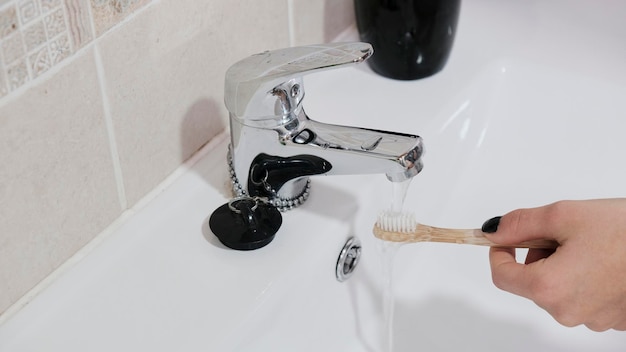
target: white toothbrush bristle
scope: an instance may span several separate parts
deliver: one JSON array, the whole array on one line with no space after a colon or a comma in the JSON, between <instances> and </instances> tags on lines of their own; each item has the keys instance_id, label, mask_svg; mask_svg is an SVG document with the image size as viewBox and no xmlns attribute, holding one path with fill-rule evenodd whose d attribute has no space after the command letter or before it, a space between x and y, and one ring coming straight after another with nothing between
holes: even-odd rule
<instances>
[{"instance_id":1,"label":"white toothbrush bristle","mask_svg":"<svg viewBox=\"0 0 626 352\"><path fill-rule=\"evenodd\" d=\"M394 232L410 233L414 232L417 223L413 214L400 212L386 211L382 211L378 216L376 224L378 227L385 231Z\"/></svg>"}]
</instances>

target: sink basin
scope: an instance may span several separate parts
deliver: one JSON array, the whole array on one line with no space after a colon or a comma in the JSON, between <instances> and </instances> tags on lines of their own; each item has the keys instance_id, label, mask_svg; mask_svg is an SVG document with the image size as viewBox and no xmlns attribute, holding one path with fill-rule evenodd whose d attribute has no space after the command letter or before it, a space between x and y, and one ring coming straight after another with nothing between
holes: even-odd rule
<instances>
[{"instance_id":1,"label":"sink basin","mask_svg":"<svg viewBox=\"0 0 626 352\"><path fill-rule=\"evenodd\" d=\"M595 333L583 327L567 328L560 325L532 302L496 289L491 281L486 247L423 243L398 247L393 259L371 232L377 214L391 204L391 185L383 175L314 177L310 198L303 206L284 214L282 227L272 243L258 251L242 252L227 249L211 234L206 223L211 212L229 199L225 154L229 136L224 134L210 143L169 187L107 236L16 314L0 325L0 351L109 351L113 350L192 351L385 351L387 326L383 312L386 275L380 267L393 262L391 273L395 310L392 337L395 351L624 351L626 333L613 331ZM468 228L480 226L484 220L516 208L537 206L558 200L622 196L626 170L621 164L625 148L626 108L621 101L626 94L626 22L626 3L610 0L599 6L591 1L480 1L464 2L456 42L448 65L441 73L424 80L405 82L387 80L372 73L366 65L307 76L305 108L310 116L319 121L420 134L426 143L425 168L412 182L404 205L420 222L436 226ZM351 278L341 283L335 279L335 263L344 242L355 235L363 245L361 260Z\"/></svg>"}]
</instances>

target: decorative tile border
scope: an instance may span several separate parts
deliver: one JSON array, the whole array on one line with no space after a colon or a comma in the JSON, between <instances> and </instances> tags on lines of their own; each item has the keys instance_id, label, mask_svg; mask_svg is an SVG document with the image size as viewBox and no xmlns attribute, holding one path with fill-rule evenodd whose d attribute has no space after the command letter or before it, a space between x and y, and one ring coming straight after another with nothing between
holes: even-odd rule
<instances>
[{"instance_id":1,"label":"decorative tile border","mask_svg":"<svg viewBox=\"0 0 626 352\"><path fill-rule=\"evenodd\" d=\"M82 47L94 38L92 31L91 20L89 13L89 7L88 0L65 0L65 5L68 23L68 28L72 42L73 48L77 49Z\"/></svg>"},{"instance_id":2,"label":"decorative tile border","mask_svg":"<svg viewBox=\"0 0 626 352\"><path fill-rule=\"evenodd\" d=\"M30 81L35 79L55 65L62 61L121 21L129 14L151 1L145 0L0 0L0 99ZM96 32L95 36L92 27Z\"/></svg>"},{"instance_id":3,"label":"decorative tile border","mask_svg":"<svg viewBox=\"0 0 626 352\"><path fill-rule=\"evenodd\" d=\"M0 24L2 31L0 42L1 59L0 66L5 76L4 88L0 89L5 94L18 88L27 82L37 77L49 69L52 65L50 44L68 35L67 25L62 2L58 0L18 0L11 3L0 11Z\"/></svg>"},{"instance_id":4,"label":"decorative tile border","mask_svg":"<svg viewBox=\"0 0 626 352\"><path fill-rule=\"evenodd\" d=\"M126 17L130 13L143 6L151 0L91 0L93 18L96 35L99 36Z\"/></svg>"}]
</instances>

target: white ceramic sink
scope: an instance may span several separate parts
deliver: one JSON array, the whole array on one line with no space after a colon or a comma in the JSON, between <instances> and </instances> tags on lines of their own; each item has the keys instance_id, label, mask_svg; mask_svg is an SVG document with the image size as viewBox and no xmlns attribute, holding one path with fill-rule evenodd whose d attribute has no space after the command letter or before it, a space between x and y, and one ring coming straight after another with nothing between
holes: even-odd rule
<instances>
[{"instance_id":1,"label":"white ceramic sink","mask_svg":"<svg viewBox=\"0 0 626 352\"><path fill-rule=\"evenodd\" d=\"M228 199L225 155L228 137L224 134L205 149L198 163L58 278L29 304L0 326L0 351L383 351L384 331L380 243L370 233L377 213L391 204L391 185L383 175L315 177L309 201L284 215L283 225L272 244L253 252L239 252L224 248L205 226L209 214ZM446 69L432 78L409 82L391 81L372 74L365 65L307 76L305 108L312 118L327 122L420 134L426 143L425 168L413 181L405 204L422 223L450 227L479 227L484 220L519 207L537 206L557 200L625 196L626 167L621 163L626 146L626 107L623 102L626 91L626 4L619 1L475 1L464 1L455 48ZM394 351L623 351L626 347L626 332L594 333L584 327L564 328L531 301L497 290L491 281L486 247L423 243L402 246L395 257L393 275L395 305ZM349 236L357 236L363 244L362 259L353 276L342 284L335 279L335 263L341 247Z\"/></svg>"}]
</instances>

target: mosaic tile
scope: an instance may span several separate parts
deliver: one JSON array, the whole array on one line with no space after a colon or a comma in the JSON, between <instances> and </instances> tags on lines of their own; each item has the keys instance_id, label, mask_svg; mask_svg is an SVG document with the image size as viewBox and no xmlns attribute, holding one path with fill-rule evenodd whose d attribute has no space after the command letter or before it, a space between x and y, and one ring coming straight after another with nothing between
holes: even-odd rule
<instances>
[{"instance_id":1,"label":"mosaic tile","mask_svg":"<svg viewBox=\"0 0 626 352\"><path fill-rule=\"evenodd\" d=\"M22 33L18 31L3 39L1 43L2 52L3 56L3 61L6 66L24 57L25 53Z\"/></svg>"},{"instance_id":2,"label":"mosaic tile","mask_svg":"<svg viewBox=\"0 0 626 352\"><path fill-rule=\"evenodd\" d=\"M12 91L18 88L28 81L29 81L29 77L27 65L25 58L19 62L7 68L6 75L7 82L8 88Z\"/></svg>"},{"instance_id":3,"label":"mosaic tile","mask_svg":"<svg viewBox=\"0 0 626 352\"><path fill-rule=\"evenodd\" d=\"M77 48L92 40L91 26L89 21L88 0L32 0L12 0L7 3L0 12L0 90L0 97L10 93L25 83L36 78L72 54L72 39L76 44ZM67 17L65 12L68 8Z\"/></svg>"},{"instance_id":4,"label":"mosaic tile","mask_svg":"<svg viewBox=\"0 0 626 352\"><path fill-rule=\"evenodd\" d=\"M152 0L0 0L0 97L5 96L29 80L33 80L89 43L125 18L130 14L150 2Z\"/></svg>"},{"instance_id":5,"label":"mosaic tile","mask_svg":"<svg viewBox=\"0 0 626 352\"><path fill-rule=\"evenodd\" d=\"M29 56L28 61L31 73L34 79L41 74L49 69L52 65L49 53L47 47L43 47Z\"/></svg>"},{"instance_id":6,"label":"mosaic tile","mask_svg":"<svg viewBox=\"0 0 626 352\"><path fill-rule=\"evenodd\" d=\"M61 4L61 0L40 0L41 2L41 4L42 12L45 13L49 12L54 9L60 6Z\"/></svg>"},{"instance_id":7,"label":"mosaic tile","mask_svg":"<svg viewBox=\"0 0 626 352\"><path fill-rule=\"evenodd\" d=\"M19 16L22 25L27 24L36 18L40 15L39 6L36 0L22 0L18 2Z\"/></svg>"},{"instance_id":8,"label":"mosaic tile","mask_svg":"<svg viewBox=\"0 0 626 352\"><path fill-rule=\"evenodd\" d=\"M43 20L40 20L35 23L24 29L23 32L24 43L26 47L26 51L30 52L34 50L39 47L47 41L45 29L44 25Z\"/></svg>"},{"instance_id":9,"label":"mosaic tile","mask_svg":"<svg viewBox=\"0 0 626 352\"><path fill-rule=\"evenodd\" d=\"M68 37L64 34L50 42L49 47L50 58L52 65L56 64L66 58L71 54L71 50L70 43Z\"/></svg>"},{"instance_id":10,"label":"mosaic tile","mask_svg":"<svg viewBox=\"0 0 626 352\"><path fill-rule=\"evenodd\" d=\"M55 37L66 30L66 26L65 19L62 8L60 8L55 11L45 16L44 20L47 34L48 38L51 39Z\"/></svg>"},{"instance_id":11,"label":"mosaic tile","mask_svg":"<svg viewBox=\"0 0 626 352\"><path fill-rule=\"evenodd\" d=\"M4 38L9 35L15 31L19 28L18 20L15 7L14 6L10 6L0 12L0 39Z\"/></svg>"},{"instance_id":12,"label":"mosaic tile","mask_svg":"<svg viewBox=\"0 0 626 352\"><path fill-rule=\"evenodd\" d=\"M82 47L93 39L93 34L91 28L89 13L89 0L65 0L65 6L68 23L67 22L69 34L71 38L74 50Z\"/></svg>"}]
</instances>

